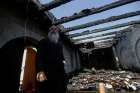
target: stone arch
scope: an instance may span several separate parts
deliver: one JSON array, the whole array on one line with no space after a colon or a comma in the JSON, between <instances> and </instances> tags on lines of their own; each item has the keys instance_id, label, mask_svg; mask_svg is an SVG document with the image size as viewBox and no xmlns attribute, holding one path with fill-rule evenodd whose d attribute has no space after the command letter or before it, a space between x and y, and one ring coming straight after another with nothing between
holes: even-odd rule
<instances>
[{"instance_id":1,"label":"stone arch","mask_svg":"<svg viewBox=\"0 0 140 93\"><path fill-rule=\"evenodd\" d=\"M0 48L1 48L8 42L14 39L19 38L27 38L25 37L30 38L34 40L39 41L44 38L46 37L38 33L31 31L29 33L29 31L25 33L26 32L21 31L17 31L11 32L13 31L9 32L11 31L3 31L0 35Z\"/></svg>"}]
</instances>

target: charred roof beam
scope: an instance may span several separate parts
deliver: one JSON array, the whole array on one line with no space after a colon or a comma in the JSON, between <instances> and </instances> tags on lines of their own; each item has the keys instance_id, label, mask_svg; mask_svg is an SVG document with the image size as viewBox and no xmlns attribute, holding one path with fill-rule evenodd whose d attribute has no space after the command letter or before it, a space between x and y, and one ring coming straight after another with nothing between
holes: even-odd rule
<instances>
[{"instance_id":1,"label":"charred roof beam","mask_svg":"<svg viewBox=\"0 0 140 93\"><path fill-rule=\"evenodd\" d=\"M97 50L98 49L111 47L113 44L114 43L109 43L111 44L108 44L96 46L95 47L93 50Z\"/></svg>"},{"instance_id":2,"label":"charred roof beam","mask_svg":"<svg viewBox=\"0 0 140 93\"><path fill-rule=\"evenodd\" d=\"M40 0L32 0L32 2L36 4L40 11L47 11L60 6L67 3L71 1L74 1L72 0L54 0L46 4L42 4L38 1Z\"/></svg>"},{"instance_id":3,"label":"charred roof beam","mask_svg":"<svg viewBox=\"0 0 140 93\"><path fill-rule=\"evenodd\" d=\"M71 38L80 36L87 35L99 32L107 31L108 30L115 29L128 26L136 24L140 24L140 20L136 20L138 21L131 21L126 23L118 24L113 26L102 28L96 29L89 31L91 30L87 30L81 33L78 33L72 34L68 37L72 37Z\"/></svg>"},{"instance_id":4,"label":"charred roof beam","mask_svg":"<svg viewBox=\"0 0 140 93\"><path fill-rule=\"evenodd\" d=\"M79 13L65 18L61 19L59 19L52 24L56 24L55 25L61 24L74 20L84 17L94 14L96 14L104 11L109 10L113 8L114 8L124 5L134 2L138 1L140 0L120 0L115 2L99 7L100 8L97 8L87 9L86 12L83 11Z\"/></svg>"},{"instance_id":5,"label":"charred roof beam","mask_svg":"<svg viewBox=\"0 0 140 93\"><path fill-rule=\"evenodd\" d=\"M92 36L77 38L79 39L75 39L75 41L78 41L88 39L96 38L110 35L116 34L117 37L123 36L121 35L125 32L130 32L130 30L128 26L127 28L126 28L122 30L117 31L117 30L112 32L106 33L102 33L98 35L94 35L94 37L92 34Z\"/></svg>"},{"instance_id":6,"label":"charred roof beam","mask_svg":"<svg viewBox=\"0 0 140 93\"><path fill-rule=\"evenodd\" d=\"M68 3L72 1L75 1L73 0L53 0L53 1L47 4L42 5L40 9L42 11L46 11L60 6L64 4Z\"/></svg>"},{"instance_id":7,"label":"charred roof beam","mask_svg":"<svg viewBox=\"0 0 140 93\"><path fill-rule=\"evenodd\" d=\"M115 39L116 35L114 33L113 35L109 35L95 38L87 39L78 41L74 41L74 45L75 44L87 43L91 42L103 40L111 39Z\"/></svg>"},{"instance_id":8,"label":"charred roof beam","mask_svg":"<svg viewBox=\"0 0 140 93\"><path fill-rule=\"evenodd\" d=\"M132 12L123 14L116 16L112 16L108 18L104 19L99 19L101 20L94 21L87 23L76 26L72 27L66 28L65 32L68 32L76 30L85 28L97 25L109 22L114 21L116 21L122 19L131 17L135 16L140 15L140 11L134 11L136 12Z\"/></svg>"},{"instance_id":9,"label":"charred roof beam","mask_svg":"<svg viewBox=\"0 0 140 93\"><path fill-rule=\"evenodd\" d=\"M95 44L95 48L99 47L98 48L106 47L110 47L115 43L111 42L108 42L110 43L105 43Z\"/></svg>"},{"instance_id":10,"label":"charred roof beam","mask_svg":"<svg viewBox=\"0 0 140 93\"><path fill-rule=\"evenodd\" d=\"M32 2L40 9L42 7L41 3L37 0L31 0L31 2Z\"/></svg>"},{"instance_id":11,"label":"charred roof beam","mask_svg":"<svg viewBox=\"0 0 140 93\"><path fill-rule=\"evenodd\" d=\"M98 47L110 45L115 44L111 41L106 43L103 42L95 44L97 43L94 43L95 47Z\"/></svg>"},{"instance_id":12,"label":"charred roof beam","mask_svg":"<svg viewBox=\"0 0 140 93\"><path fill-rule=\"evenodd\" d=\"M84 41L92 39L95 40L102 39L103 37L103 39L107 37L115 37L116 36L115 32L114 34L101 36L96 37L92 36L94 37L90 36L92 37L86 37L83 39L79 38L81 39L73 39L73 42L77 42Z\"/></svg>"}]
</instances>

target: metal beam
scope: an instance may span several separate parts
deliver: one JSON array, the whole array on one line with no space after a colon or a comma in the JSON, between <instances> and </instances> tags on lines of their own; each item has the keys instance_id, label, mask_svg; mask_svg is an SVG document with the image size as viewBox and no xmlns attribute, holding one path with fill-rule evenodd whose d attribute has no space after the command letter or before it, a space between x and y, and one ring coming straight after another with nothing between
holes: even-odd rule
<instances>
[{"instance_id":1,"label":"metal beam","mask_svg":"<svg viewBox=\"0 0 140 93\"><path fill-rule=\"evenodd\" d=\"M115 36L111 36L109 37L101 38L93 40L95 41L93 42L97 42L101 40L111 39L115 39L116 41L116 37Z\"/></svg>"},{"instance_id":2,"label":"metal beam","mask_svg":"<svg viewBox=\"0 0 140 93\"><path fill-rule=\"evenodd\" d=\"M94 46L97 47L98 46L99 47L103 45L107 45L114 44L114 41L113 40L109 41L110 40L106 41L108 40L104 41L101 41L97 43L98 42L94 42Z\"/></svg>"},{"instance_id":3,"label":"metal beam","mask_svg":"<svg viewBox=\"0 0 140 93\"><path fill-rule=\"evenodd\" d=\"M86 37L78 39L75 39L75 42L78 41L89 39L87 40L91 39L94 39L94 42L106 39L110 39L113 38L114 40L118 40L118 38L120 38L123 34L123 33L131 31L129 28L130 27L126 28L125 29L113 32L102 34L94 36ZM114 35L115 35L115 36L114 37Z\"/></svg>"},{"instance_id":4,"label":"metal beam","mask_svg":"<svg viewBox=\"0 0 140 93\"><path fill-rule=\"evenodd\" d=\"M109 22L118 20L126 18L135 16L140 15L140 11L134 11L136 12L132 12L123 14L117 16L113 16L105 19L102 19L95 21L90 22L76 26L67 28L66 27L65 32L68 32L76 30L85 28L97 25Z\"/></svg>"},{"instance_id":5,"label":"metal beam","mask_svg":"<svg viewBox=\"0 0 140 93\"><path fill-rule=\"evenodd\" d=\"M94 42L95 48L110 47L117 41L113 40L105 40L103 41L103 40L98 42Z\"/></svg>"},{"instance_id":6,"label":"metal beam","mask_svg":"<svg viewBox=\"0 0 140 93\"><path fill-rule=\"evenodd\" d=\"M99 44L93 43L96 45L93 47L98 47L107 46L113 44L113 42L110 42L106 43L97 43Z\"/></svg>"},{"instance_id":7,"label":"metal beam","mask_svg":"<svg viewBox=\"0 0 140 93\"><path fill-rule=\"evenodd\" d=\"M78 41L86 39L90 39L99 37L103 37L104 36L116 34L117 37L120 37L123 32L129 32L130 31L129 27L118 31L117 30L109 33L102 33L98 35L90 36L86 37L82 37L74 40Z\"/></svg>"},{"instance_id":8,"label":"metal beam","mask_svg":"<svg viewBox=\"0 0 140 93\"><path fill-rule=\"evenodd\" d=\"M53 1L47 4L42 5L40 8L41 11L45 11L55 8L59 6L67 3L71 1L74 1L72 0L53 0Z\"/></svg>"},{"instance_id":9,"label":"metal beam","mask_svg":"<svg viewBox=\"0 0 140 93\"><path fill-rule=\"evenodd\" d=\"M98 44L94 43L95 45L96 46L92 47L89 49L82 47L80 47L80 50L84 53L89 53L89 52L94 50L97 49L105 48L110 47L115 43L111 41L112 42L108 42L104 43L103 42L99 43Z\"/></svg>"},{"instance_id":10,"label":"metal beam","mask_svg":"<svg viewBox=\"0 0 140 93\"><path fill-rule=\"evenodd\" d=\"M109 44L104 44L96 45L95 48L99 48L106 47L110 47L114 44L112 43L107 43Z\"/></svg>"},{"instance_id":11,"label":"metal beam","mask_svg":"<svg viewBox=\"0 0 140 93\"><path fill-rule=\"evenodd\" d=\"M83 40L79 41L75 41L74 44L76 44L87 43L92 42L101 40L114 39L116 35L109 35L107 36L106 36L95 38Z\"/></svg>"},{"instance_id":12,"label":"metal beam","mask_svg":"<svg viewBox=\"0 0 140 93\"><path fill-rule=\"evenodd\" d=\"M97 47L92 50L92 51L95 50L104 48L108 48L112 46L113 45L108 46L110 45L107 46Z\"/></svg>"},{"instance_id":13,"label":"metal beam","mask_svg":"<svg viewBox=\"0 0 140 93\"><path fill-rule=\"evenodd\" d=\"M111 41L111 43L115 40L112 38L107 38L109 39L104 39L96 41L92 41L96 44L103 44L110 43Z\"/></svg>"},{"instance_id":14,"label":"metal beam","mask_svg":"<svg viewBox=\"0 0 140 93\"><path fill-rule=\"evenodd\" d=\"M103 34L92 36L86 37L82 37L78 39L75 39L76 41L80 41L81 40L94 38L101 37L114 34L120 33L116 31L115 32L111 32L109 33Z\"/></svg>"},{"instance_id":15,"label":"metal beam","mask_svg":"<svg viewBox=\"0 0 140 93\"><path fill-rule=\"evenodd\" d=\"M111 47L113 44L112 42L112 44L104 45L97 46L93 49L95 50L105 48Z\"/></svg>"},{"instance_id":16,"label":"metal beam","mask_svg":"<svg viewBox=\"0 0 140 93\"><path fill-rule=\"evenodd\" d=\"M101 45L99 48L98 46L90 49L89 52L95 50L103 48L107 48L112 46L114 44L109 44L107 45ZM87 52L83 51L81 52L86 53L88 53L88 50Z\"/></svg>"},{"instance_id":17,"label":"metal beam","mask_svg":"<svg viewBox=\"0 0 140 93\"><path fill-rule=\"evenodd\" d=\"M81 33L78 33L72 34L68 37L76 37L84 35L87 35L99 32L107 31L108 30L115 29L123 27L132 25L136 24L140 24L140 20L136 20L138 21L133 21L125 23L119 24L112 26L98 29L92 30L91 31L87 30Z\"/></svg>"},{"instance_id":18,"label":"metal beam","mask_svg":"<svg viewBox=\"0 0 140 93\"><path fill-rule=\"evenodd\" d=\"M104 48L111 47L113 44L113 42L109 42L111 43L97 45L93 48L88 49L84 48L81 47L80 50L84 53L88 53L94 50Z\"/></svg>"},{"instance_id":19,"label":"metal beam","mask_svg":"<svg viewBox=\"0 0 140 93\"><path fill-rule=\"evenodd\" d=\"M118 7L124 5L134 2L138 1L140 0L121 0L114 2L100 7L98 8L93 8L88 11L88 13L82 13L84 12L74 15L70 16L64 19L58 19L56 22L52 23L56 25L68 22L74 20L87 16L98 13L108 10L110 10L110 9Z\"/></svg>"},{"instance_id":20,"label":"metal beam","mask_svg":"<svg viewBox=\"0 0 140 93\"><path fill-rule=\"evenodd\" d=\"M116 34L113 34L104 36L96 37L95 38L91 36L92 37L87 37L84 39L72 39L74 43L75 42L86 41L92 39L95 41L99 39L103 39L107 37L116 37Z\"/></svg>"}]
</instances>

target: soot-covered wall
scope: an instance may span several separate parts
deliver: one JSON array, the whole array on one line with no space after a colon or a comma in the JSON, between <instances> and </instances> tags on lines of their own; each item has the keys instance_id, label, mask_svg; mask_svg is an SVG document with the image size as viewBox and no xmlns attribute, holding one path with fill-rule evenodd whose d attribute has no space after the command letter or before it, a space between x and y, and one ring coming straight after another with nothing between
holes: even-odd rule
<instances>
[{"instance_id":1,"label":"soot-covered wall","mask_svg":"<svg viewBox=\"0 0 140 93\"><path fill-rule=\"evenodd\" d=\"M116 66L113 53L112 48L105 48L103 49L93 50L92 53L88 54L83 54L81 53L82 66L85 67L90 68L94 67L96 69L116 69Z\"/></svg>"},{"instance_id":2,"label":"soot-covered wall","mask_svg":"<svg viewBox=\"0 0 140 93\"><path fill-rule=\"evenodd\" d=\"M14 0L13 1L9 0L9 3L8 0L5 1L3 0L4 2L5 3L1 2L0 5L0 60L1 64L0 69L2 77L3 76L1 80L5 82L0 84L2 84L4 88L3 89L5 88L8 89L3 91L6 93L10 90L11 93L18 93L19 81L20 69L23 52L25 46L30 45L37 45L40 40L46 37L47 29L50 25L51 24L49 20L44 20L42 14L36 10L37 9L32 8L31 11L26 12L26 6L25 8L24 4L18 3ZM64 50L63 48L64 56L66 61L65 68L67 73L69 73L75 70L80 68L80 61L78 51L74 48L73 48L69 45L65 44L66 40L64 43ZM26 45L27 41L32 41L27 43ZM30 40L26 39L29 38L30 38Z\"/></svg>"}]
</instances>

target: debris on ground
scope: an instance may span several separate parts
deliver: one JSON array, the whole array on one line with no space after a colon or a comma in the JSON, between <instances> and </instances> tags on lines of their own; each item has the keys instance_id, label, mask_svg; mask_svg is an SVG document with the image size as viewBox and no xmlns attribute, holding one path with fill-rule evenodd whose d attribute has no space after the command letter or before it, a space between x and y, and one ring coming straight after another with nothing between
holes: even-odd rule
<instances>
[{"instance_id":1,"label":"debris on ground","mask_svg":"<svg viewBox=\"0 0 140 93\"><path fill-rule=\"evenodd\" d=\"M99 83L102 82L103 82L105 87L106 91L112 91L110 92L118 91L122 92L131 91L136 91L140 92L140 75L139 73L135 73L127 71L122 71L106 70L98 70L96 71L93 67L90 71L90 69L84 69L83 72L82 72L77 75L72 77L69 81L69 83L67 87L68 87L68 90L86 90L97 91L98 89Z\"/></svg>"}]
</instances>

